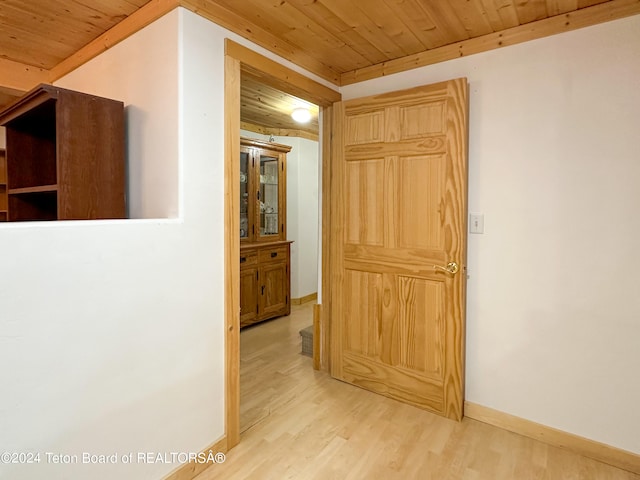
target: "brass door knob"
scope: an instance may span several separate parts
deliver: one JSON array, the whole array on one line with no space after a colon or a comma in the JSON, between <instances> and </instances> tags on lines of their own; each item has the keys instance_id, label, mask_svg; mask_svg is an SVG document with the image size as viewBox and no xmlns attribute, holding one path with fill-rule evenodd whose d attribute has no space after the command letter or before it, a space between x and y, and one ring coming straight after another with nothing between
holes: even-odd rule
<instances>
[{"instance_id":1,"label":"brass door knob","mask_svg":"<svg viewBox=\"0 0 640 480\"><path fill-rule=\"evenodd\" d=\"M434 265L434 269L444 271L451 274L455 274L459 271L459 267L457 263L455 262L449 262L446 267L441 266L437 265Z\"/></svg>"}]
</instances>

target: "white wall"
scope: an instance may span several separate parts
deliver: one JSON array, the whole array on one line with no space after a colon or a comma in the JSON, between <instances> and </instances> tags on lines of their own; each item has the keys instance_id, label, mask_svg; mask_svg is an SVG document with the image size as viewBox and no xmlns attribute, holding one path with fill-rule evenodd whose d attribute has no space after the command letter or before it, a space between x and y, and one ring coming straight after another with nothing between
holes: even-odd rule
<instances>
[{"instance_id":1,"label":"white wall","mask_svg":"<svg viewBox=\"0 0 640 480\"><path fill-rule=\"evenodd\" d=\"M293 148L288 157L287 169L292 171L288 173L288 188L290 178L297 188L287 190L288 233L289 239L294 240L292 247L292 277L291 298L301 298L317 292L318 288L318 231L319 227L318 206L319 201L318 180L318 171L319 149L318 142L302 138L276 137L276 142L281 143L290 142ZM295 205L295 209L289 212L289 205Z\"/></svg>"},{"instance_id":2,"label":"white wall","mask_svg":"<svg viewBox=\"0 0 640 480\"><path fill-rule=\"evenodd\" d=\"M292 150L287 155L287 239L294 242L291 246L291 298L300 298L318 292L318 243L319 221L318 211L319 197L318 171L319 165L319 146L318 142L299 137L275 136L274 142L291 146ZM241 130L241 135L262 140L268 140L269 136Z\"/></svg>"},{"instance_id":3,"label":"white wall","mask_svg":"<svg viewBox=\"0 0 640 480\"><path fill-rule=\"evenodd\" d=\"M0 452L49 452L69 455L150 452L197 452L224 434L223 218L222 213L223 190L223 30L190 13L177 9L61 80L59 85L123 100L128 108L129 156L132 171L138 169L141 188L180 192L180 219L0 224L0 250L3 254L0 281L0 385ZM172 464L54 465L43 456L40 465L0 465L0 479L159 479L177 466ZM161 179L155 176L154 167L165 169ZM148 207L142 198L140 208Z\"/></svg>"},{"instance_id":4,"label":"white wall","mask_svg":"<svg viewBox=\"0 0 640 480\"><path fill-rule=\"evenodd\" d=\"M637 376L640 369L640 301L637 272L640 268L640 216L636 213L639 204L640 166L638 143L640 124L640 15L625 19L366 82L342 88L343 97L347 99L465 76L470 84L469 211L485 213L485 235L469 235L468 263L469 267L467 325L466 396L467 400L640 454L640 383Z\"/></svg>"}]
</instances>

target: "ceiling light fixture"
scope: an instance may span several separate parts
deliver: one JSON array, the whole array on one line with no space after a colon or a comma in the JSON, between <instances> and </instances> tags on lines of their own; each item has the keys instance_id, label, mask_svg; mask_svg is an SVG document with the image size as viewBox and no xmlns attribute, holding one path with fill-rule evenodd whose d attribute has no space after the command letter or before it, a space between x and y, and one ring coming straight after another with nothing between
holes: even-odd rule
<instances>
[{"instance_id":1,"label":"ceiling light fixture","mask_svg":"<svg viewBox=\"0 0 640 480\"><path fill-rule=\"evenodd\" d=\"M291 116L293 120L299 123L308 123L311 119L311 112L306 108L297 108L292 111Z\"/></svg>"}]
</instances>

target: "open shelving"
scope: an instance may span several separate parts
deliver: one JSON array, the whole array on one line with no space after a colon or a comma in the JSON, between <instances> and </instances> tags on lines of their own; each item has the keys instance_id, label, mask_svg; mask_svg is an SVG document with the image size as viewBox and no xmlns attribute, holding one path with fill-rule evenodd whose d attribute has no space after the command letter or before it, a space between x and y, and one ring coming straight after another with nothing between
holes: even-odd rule
<instances>
[{"instance_id":1,"label":"open shelving","mask_svg":"<svg viewBox=\"0 0 640 480\"><path fill-rule=\"evenodd\" d=\"M125 218L124 127L124 106L122 102L64 89L50 85L40 85L0 112L0 124L6 127L5 189L6 195L5 218L9 221L96 219Z\"/></svg>"},{"instance_id":2,"label":"open shelving","mask_svg":"<svg viewBox=\"0 0 640 480\"><path fill-rule=\"evenodd\" d=\"M6 157L4 149L0 149L0 222L7 221L8 213L7 181L6 162Z\"/></svg>"}]
</instances>

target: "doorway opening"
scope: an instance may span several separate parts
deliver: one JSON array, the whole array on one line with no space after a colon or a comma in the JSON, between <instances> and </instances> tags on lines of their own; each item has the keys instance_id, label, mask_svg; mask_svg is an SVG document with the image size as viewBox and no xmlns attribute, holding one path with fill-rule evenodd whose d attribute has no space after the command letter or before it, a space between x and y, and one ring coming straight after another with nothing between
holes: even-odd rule
<instances>
[{"instance_id":1,"label":"doorway opening","mask_svg":"<svg viewBox=\"0 0 640 480\"><path fill-rule=\"evenodd\" d=\"M340 100L339 93L258 54L234 42L227 40L225 62L225 244L225 324L226 328L225 349L225 433L227 448L231 449L239 442L240 432L240 272L239 264L240 250L240 174L239 166L241 122L240 115L242 74L246 73L257 79L263 84L277 89L319 106L323 113L321 117L328 126L326 113L330 112L332 104ZM328 130L323 128L321 161L323 166L322 177L325 175L324 167L327 163L328 150L325 137ZM322 180L323 216L323 238L324 233L326 185ZM319 290L326 293L326 287ZM324 285L326 275L322 275Z\"/></svg>"},{"instance_id":2,"label":"doorway opening","mask_svg":"<svg viewBox=\"0 0 640 480\"><path fill-rule=\"evenodd\" d=\"M313 324L313 304L318 292L319 146L318 106L268 85L249 73L241 70L241 76L240 243L240 431L241 435L290 402L303 391L302 381L311 375L311 359L301 356L299 332ZM292 112L308 111L310 118L301 124L294 119Z\"/></svg>"}]
</instances>

